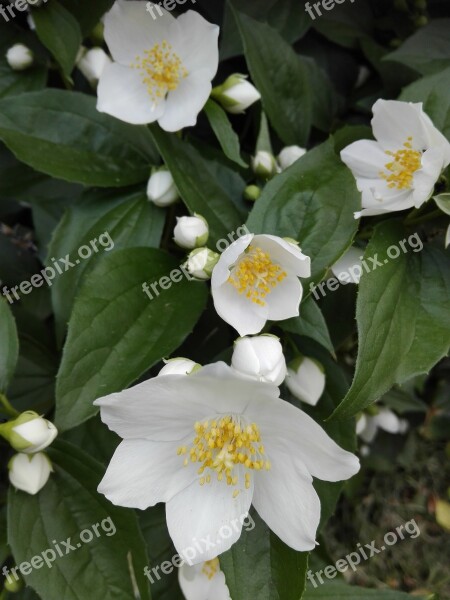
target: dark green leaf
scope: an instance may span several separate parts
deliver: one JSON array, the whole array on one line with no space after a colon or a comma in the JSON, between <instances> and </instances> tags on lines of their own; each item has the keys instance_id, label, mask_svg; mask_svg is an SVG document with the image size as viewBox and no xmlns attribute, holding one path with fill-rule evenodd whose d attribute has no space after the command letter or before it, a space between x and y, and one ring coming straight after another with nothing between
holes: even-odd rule
<instances>
[{"instance_id":1,"label":"dark green leaf","mask_svg":"<svg viewBox=\"0 0 450 600\"><path fill-rule=\"evenodd\" d=\"M308 297L301 305L301 316L280 322L279 325L284 331L302 336L310 337L326 348L330 353L334 354L334 349L329 334L327 325L320 309L312 297Z\"/></svg>"},{"instance_id":2,"label":"dark green leaf","mask_svg":"<svg viewBox=\"0 0 450 600\"><path fill-rule=\"evenodd\" d=\"M111 8L114 3L114 0L96 0L88 5L82 0L60 0L60 2L77 20L84 36L88 35L106 12Z\"/></svg>"},{"instance_id":3,"label":"dark green leaf","mask_svg":"<svg viewBox=\"0 0 450 600\"><path fill-rule=\"evenodd\" d=\"M369 589L350 585L343 583L328 583L321 585L317 579L314 579L317 588L308 588L303 597L303 600L367 600L411 600L411 595L401 592L385 589L381 590ZM420 599L424 596L414 596Z\"/></svg>"},{"instance_id":4,"label":"dark green leaf","mask_svg":"<svg viewBox=\"0 0 450 600\"><path fill-rule=\"evenodd\" d=\"M233 129L226 113L217 103L210 99L207 103L204 108L211 126L226 156L231 160L244 168L248 166L242 159L240 155L240 149L239 138Z\"/></svg>"},{"instance_id":5,"label":"dark green leaf","mask_svg":"<svg viewBox=\"0 0 450 600\"><path fill-rule=\"evenodd\" d=\"M106 187L121 187L146 180L150 172L150 165L158 160L149 132L145 127L128 125L97 111L94 98L80 93L51 89L0 100L0 138L19 159L35 169L57 178L88 185Z\"/></svg>"},{"instance_id":6,"label":"dark green leaf","mask_svg":"<svg viewBox=\"0 0 450 600\"><path fill-rule=\"evenodd\" d=\"M1 342L0 347L0 393L6 391L15 369L18 357L19 345L16 325L9 306L6 300L0 296L0 338Z\"/></svg>"},{"instance_id":7,"label":"dark green leaf","mask_svg":"<svg viewBox=\"0 0 450 600\"><path fill-rule=\"evenodd\" d=\"M69 331L57 383L56 423L61 430L72 428L94 415L99 410L92 404L96 398L126 388L154 364L175 350L192 330L206 304L207 290L202 283L187 281L176 260L160 250L140 248L118 250L100 261L86 278L77 298L69 325ZM143 291L143 283L156 283L163 277L168 290L158 286L158 295L151 300ZM182 277L176 284L168 278L175 269L178 273L174 278Z\"/></svg>"}]
</instances>

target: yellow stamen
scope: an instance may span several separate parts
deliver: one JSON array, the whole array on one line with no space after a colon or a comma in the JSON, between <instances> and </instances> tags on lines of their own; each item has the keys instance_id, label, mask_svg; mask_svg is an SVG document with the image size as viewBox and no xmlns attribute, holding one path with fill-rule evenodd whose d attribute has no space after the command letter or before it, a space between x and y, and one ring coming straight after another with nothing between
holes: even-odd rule
<instances>
[{"instance_id":1,"label":"yellow stamen","mask_svg":"<svg viewBox=\"0 0 450 600\"><path fill-rule=\"evenodd\" d=\"M207 561L203 564L202 571L202 572L209 580L213 579L213 578L219 570L220 566L218 558L214 558L214 559Z\"/></svg>"},{"instance_id":2,"label":"yellow stamen","mask_svg":"<svg viewBox=\"0 0 450 600\"><path fill-rule=\"evenodd\" d=\"M421 168L421 163L422 153L413 149L412 142L413 137L409 137L407 141L403 144L403 148L396 152L386 151L385 154L393 158L393 160L385 164L386 172L380 172L379 174L382 179L386 180L389 188L401 190L411 189L413 184L414 173Z\"/></svg>"}]
</instances>

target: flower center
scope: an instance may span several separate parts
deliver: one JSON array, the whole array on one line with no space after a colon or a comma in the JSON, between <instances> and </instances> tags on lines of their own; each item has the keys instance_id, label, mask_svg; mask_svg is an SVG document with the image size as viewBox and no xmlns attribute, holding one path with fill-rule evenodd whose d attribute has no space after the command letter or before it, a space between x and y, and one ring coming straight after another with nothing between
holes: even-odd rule
<instances>
[{"instance_id":1,"label":"flower center","mask_svg":"<svg viewBox=\"0 0 450 600\"><path fill-rule=\"evenodd\" d=\"M412 137L409 137L403 145L403 148L394 153L390 151L384 152L394 160L385 164L386 172L380 172L380 177L386 180L389 188L402 190L407 189L411 189L413 182L414 173L421 167L421 161L422 153L413 149L412 144Z\"/></svg>"},{"instance_id":2,"label":"flower center","mask_svg":"<svg viewBox=\"0 0 450 600\"><path fill-rule=\"evenodd\" d=\"M201 463L197 473L202 476L199 480L201 486L211 483L212 476L216 476L218 481L222 481L229 486L234 486L233 497L237 497L239 490L237 486L244 484L247 490L250 486L251 471L270 470L271 466L270 462L264 458L265 453L258 426L254 423L247 425L232 416L227 416L194 424L196 434L189 449L185 446L179 447L177 451L178 455L185 455L184 463L185 467L190 463ZM237 471L240 466L245 471L244 482L239 482Z\"/></svg>"},{"instance_id":3,"label":"flower center","mask_svg":"<svg viewBox=\"0 0 450 600\"><path fill-rule=\"evenodd\" d=\"M213 579L219 570L220 566L219 559L215 558L210 560L203 563L202 572L209 580Z\"/></svg>"},{"instance_id":4,"label":"flower center","mask_svg":"<svg viewBox=\"0 0 450 600\"><path fill-rule=\"evenodd\" d=\"M249 300L264 307L265 303L264 299L287 275L280 265L273 263L269 254L260 248L249 246L246 253L235 266L228 280L240 294L244 293Z\"/></svg>"},{"instance_id":5,"label":"flower center","mask_svg":"<svg viewBox=\"0 0 450 600\"><path fill-rule=\"evenodd\" d=\"M183 66L182 62L178 55L174 52L171 45L164 39L161 44L157 43L149 50L145 50L143 56L136 56L136 62L131 66L140 70L143 82L147 87L148 92L150 96L155 103L159 100L166 97L167 93L177 89L181 80L187 76L188 72Z\"/></svg>"}]
</instances>

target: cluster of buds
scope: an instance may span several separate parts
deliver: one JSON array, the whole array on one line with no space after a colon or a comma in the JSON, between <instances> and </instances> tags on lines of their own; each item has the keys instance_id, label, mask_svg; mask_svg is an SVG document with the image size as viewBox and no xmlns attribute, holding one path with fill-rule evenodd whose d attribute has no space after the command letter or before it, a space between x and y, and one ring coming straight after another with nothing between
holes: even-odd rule
<instances>
[{"instance_id":1,"label":"cluster of buds","mask_svg":"<svg viewBox=\"0 0 450 600\"><path fill-rule=\"evenodd\" d=\"M9 442L12 448L18 452L11 459L8 465L10 482L18 489L33 495L39 492L47 482L53 468L50 460L43 450L53 442L58 433L56 428L51 422L32 411L26 411L13 420L0 425L0 435Z\"/></svg>"}]
</instances>

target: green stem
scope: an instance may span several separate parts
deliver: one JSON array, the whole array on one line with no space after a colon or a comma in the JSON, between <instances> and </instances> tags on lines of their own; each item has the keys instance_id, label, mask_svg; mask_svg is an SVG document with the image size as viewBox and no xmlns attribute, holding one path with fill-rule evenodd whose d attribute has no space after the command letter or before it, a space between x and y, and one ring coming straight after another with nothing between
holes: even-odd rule
<instances>
[{"instance_id":1,"label":"green stem","mask_svg":"<svg viewBox=\"0 0 450 600\"><path fill-rule=\"evenodd\" d=\"M11 417L14 418L18 417L21 413L15 409L10 403L6 397L6 396L0 393L0 404L6 414Z\"/></svg>"}]
</instances>

